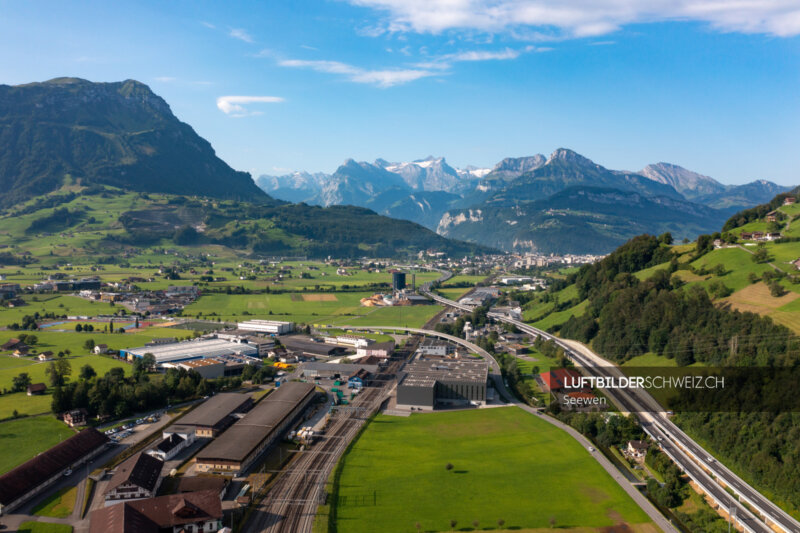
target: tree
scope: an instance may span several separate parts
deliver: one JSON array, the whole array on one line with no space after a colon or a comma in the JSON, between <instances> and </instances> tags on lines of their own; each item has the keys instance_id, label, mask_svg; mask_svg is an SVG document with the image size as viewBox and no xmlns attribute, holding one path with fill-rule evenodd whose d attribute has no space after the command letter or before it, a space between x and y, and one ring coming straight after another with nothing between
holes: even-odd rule
<instances>
[{"instance_id":1,"label":"tree","mask_svg":"<svg viewBox=\"0 0 800 533\"><path fill-rule=\"evenodd\" d=\"M83 330L83 326L79 323L75 325L75 331L78 332L82 332Z\"/></svg>"},{"instance_id":2,"label":"tree","mask_svg":"<svg viewBox=\"0 0 800 533\"><path fill-rule=\"evenodd\" d=\"M769 285L770 290L770 294L774 297L780 297L787 293L784 288L779 282L775 281Z\"/></svg>"},{"instance_id":3,"label":"tree","mask_svg":"<svg viewBox=\"0 0 800 533\"><path fill-rule=\"evenodd\" d=\"M71 364L65 359L60 359L53 362L51 362L45 370L46 375L48 375L51 386L54 387L63 386L71 372Z\"/></svg>"},{"instance_id":4,"label":"tree","mask_svg":"<svg viewBox=\"0 0 800 533\"><path fill-rule=\"evenodd\" d=\"M769 257L768 252L766 248L759 246L753 253L751 257L752 261L756 263L765 263L769 261Z\"/></svg>"},{"instance_id":5,"label":"tree","mask_svg":"<svg viewBox=\"0 0 800 533\"><path fill-rule=\"evenodd\" d=\"M28 373L24 372L13 378L12 383L12 392L20 392L25 391L32 381Z\"/></svg>"},{"instance_id":6,"label":"tree","mask_svg":"<svg viewBox=\"0 0 800 533\"><path fill-rule=\"evenodd\" d=\"M445 467L448 471L453 469L454 467L452 463L447 463Z\"/></svg>"},{"instance_id":7,"label":"tree","mask_svg":"<svg viewBox=\"0 0 800 533\"><path fill-rule=\"evenodd\" d=\"M79 375L80 379L88 380L96 376L96 372L93 367L88 364L81 366Z\"/></svg>"},{"instance_id":8,"label":"tree","mask_svg":"<svg viewBox=\"0 0 800 533\"><path fill-rule=\"evenodd\" d=\"M83 348L88 351L92 351L95 347L95 343L93 339L87 339L84 344Z\"/></svg>"},{"instance_id":9,"label":"tree","mask_svg":"<svg viewBox=\"0 0 800 533\"><path fill-rule=\"evenodd\" d=\"M454 530L458 523L457 520L453 519L451 519L450 522L450 527L453 531Z\"/></svg>"},{"instance_id":10,"label":"tree","mask_svg":"<svg viewBox=\"0 0 800 533\"><path fill-rule=\"evenodd\" d=\"M38 342L38 337L35 335L30 334L26 336L26 338L25 343L32 346L37 344Z\"/></svg>"},{"instance_id":11,"label":"tree","mask_svg":"<svg viewBox=\"0 0 800 533\"><path fill-rule=\"evenodd\" d=\"M549 522L551 528L554 528L556 524L556 518L554 517L550 517Z\"/></svg>"},{"instance_id":12,"label":"tree","mask_svg":"<svg viewBox=\"0 0 800 533\"><path fill-rule=\"evenodd\" d=\"M504 526L505 522L505 520L501 518L497 520L497 522L498 526L502 528Z\"/></svg>"}]
</instances>

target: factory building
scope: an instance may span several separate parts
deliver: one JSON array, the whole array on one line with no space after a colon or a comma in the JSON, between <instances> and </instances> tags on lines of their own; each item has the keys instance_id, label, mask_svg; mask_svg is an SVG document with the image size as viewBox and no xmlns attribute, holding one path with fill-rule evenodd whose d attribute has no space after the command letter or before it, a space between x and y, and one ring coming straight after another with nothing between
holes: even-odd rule
<instances>
[{"instance_id":1,"label":"factory building","mask_svg":"<svg viewBox=\"0 0 800 533\"><path fill-rule=\"evenodd\" d=\"M134 358L142 358L147 352L154 356L158 365L169 362L174 363L198 359L214 358L224 360L228 356L248 357L257 358L258 354L258 348L245 343L230 342L226 340L213 338L209 339L204 338L195 340L152 346L146 346L120 350L120 355L133 362Z\"/></svg>"},{"instance_id":2,"label":"factory building","mask_svg":"<svg viewBox=\"0 0 800 533\"><path fill-rule=\"evenodd\" d=\"M454 351L454 347L445 341L437 339L431 339L429 338L424 340L418 348L417 352L423 355L442 356L446 356Z\"/></svg>"},{"instance_id":3,"label":"factory building","mask_svg":"<svg viewBox=\"0 0 800 533\"><path fill-rule=\"evenodd\" d=\"M432 411L437 404L448 405L485 405L487 396L488 363L484 361L463 361L433 357L427 358L421 357L405 366L405 375L397 386L397 407L402 408L414 408Z\"/></svg>"},{"instance_id":4,"label":"factory building","mask_svg":"<svg viewBox=\"0 0 800 533\"><path fill-rule=\"evenodd\" d=\"M392 287L393 291L400 291L406 288L406 273L398 271L392 271Z\"/></svg>"},{"instance_id":5,"label":"factory building","mask_svg":"<svg viewBox=\"0 0 800 533\"><path fill-rule=\"evenodd\" d=\"M351 364L341 364L318 362L305 363L302 367L303 375L308 378L324 378L347 377L360 370L364 370L370 374L374 374L378 372L378 365L371 365L355 363Z\"/></svg>"},{"instance_id":6,"label":"factory building","mask_svg":"<svg viewBox=\"0 0 800 533\"><path fill-rule=\"evenodd\" d=\"M253 464L273 443L277 441L311 402L315 395L315 388L313 384L298 382L287 382L281 386L260 402L240 420L202 450L198 455L196 461L197 472L213 472L239 474L248 470Z\"/></svg>"},{"instance_id":7,"label":"factory building","mask_svg":"<svg viewBox=\"0 0 800 533\"><path fill-rule=\"evenodd\" d=\"M179 423L180 427L193 428L195 437L216 437L234 423L237 419L236 415L248 412L253 406L251 395L236 393L218 393L207 400L181 418Z\"/></svg>"},{"instance_id":8,"label":"factory building","mask_svg":"<svg viewBox=\"0 0 800 533\"><path fill-rule=\"evenodd\" d=\"M236 325L238 330L278 335L289 333L294 330L294 324L291 322L287 322L268 320L249 320L251 321L240 322Z\"/></svg>"}]
</instances>

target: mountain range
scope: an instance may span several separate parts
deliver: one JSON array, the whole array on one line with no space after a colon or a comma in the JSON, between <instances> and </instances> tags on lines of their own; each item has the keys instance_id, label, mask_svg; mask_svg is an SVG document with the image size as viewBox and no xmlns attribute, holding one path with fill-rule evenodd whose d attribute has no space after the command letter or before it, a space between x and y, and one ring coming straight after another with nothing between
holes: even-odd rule
<instances>
[{"instance_id":1,"label":"mountain range","mask_svg":"<svg viewBox=\"0 0 800 533\"><path fill-rule=\"evenodd\" d=\"M381 158L372 163L349 159L332 174L297 172L281 176L261 176L255 181L261 188L278 198L322 206L348 204L365 207L390 217L414 221L447 236L508 250L552 252L597 253L611 250L636 234L669 231L677 238L693 238L704 232L713 231L735 211L767 201L787 188L762 179L738 186L725 185L712 178L669 163L652 164L637 172L610 170L568 149L560 148L547 157L540 155L504 159L491 168L468 167L461 169L450 166L443 157L391 163Z\"/></svg>"},{"instance_id":2,"label":"mountain range","mask_svg":"<svg viewBox=\"0 0 800 533\"><path fill-rule=\"evenodd\" d=\"M365 198L380 191L354 185L358 182L369 183L373 170L352 161L342 167L340 188L325 184L326 207L303 205L275 199L257 187L249 173L236 171L216 155L211 145L172 113L169 105L146 85L134 80L100 84L78 78L57 78L46 82L0 87L0 226L9 246L68 230L81 236L83 249L106 253L126 247L174 244L225 246L252 254L325 256L408 255L430 248L456 255L490 251L479 245L447 239L414 222L393 220L362 207L332 205L364 203ZM383 169L380 179L399 187L407 186L401 175Z\"/></svg>"}]
</instances>

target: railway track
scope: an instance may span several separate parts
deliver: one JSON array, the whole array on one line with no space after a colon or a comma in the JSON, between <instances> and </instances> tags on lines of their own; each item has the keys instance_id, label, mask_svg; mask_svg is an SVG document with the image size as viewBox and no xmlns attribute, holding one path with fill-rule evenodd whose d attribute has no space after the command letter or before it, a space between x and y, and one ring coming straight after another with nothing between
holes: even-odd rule
<instances>
[{"instance_id":1,"label":"railway track","mask_svg":"<svg viewBox=\"0 0 800 533\"><path fill-rule=\"evenodd\" d=\"M292 462L288 469L279 474L279 478L269 489L243 530L249 533L307 533L311 531L318 505L324 503L328 478L339 459L361 428L388 396L396 374L405 362L405 358L393 360L385 371L375 377L374 382L377 386L365 387L347 408L334 409L322 440L301 453L300 457Z\"/></svg>"}]
</instances>

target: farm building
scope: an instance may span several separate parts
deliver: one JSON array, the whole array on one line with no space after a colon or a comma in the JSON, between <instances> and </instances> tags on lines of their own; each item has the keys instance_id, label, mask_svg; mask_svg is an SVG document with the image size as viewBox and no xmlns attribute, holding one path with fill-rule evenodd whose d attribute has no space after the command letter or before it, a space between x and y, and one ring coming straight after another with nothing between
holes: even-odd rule
<instances>
[{"instance_id":1,"label":"farm building","mask_svg":"<svg viewBox=\"0 0 800 533\"><path fill-rule=\"evenodd\" d=\"M246 471L265 450L275 443L306 408L315 396L315 388L312 384L297 382L287 382L260 402L240 420L199 452L196 461L197 472L224 472L238 474Z\"/></svg>"},{"instance_id":2,"label":"farm building","mask_svg":"<svg viewBox=\"0 0 800 533\"><path fill-rule=\"evenodd\" d=\"M235 422L238 417L234 415L248 412L253 406L251 395L236 393L218 393L204 402L180 419L180 427L193 428L195 437L216 437Z\"/></svg>"},{"instance_id":3,"label":"farm building","mask_svg":"<svg viewBox=\"0 0 800 533\"><path fill-rule=\"evenodd\" d=\"M0 477L0 514L5 514L15 509L32 497L40 493L60 479L64 472L90 460L104 450L106 445L109 441L108 437L92 428L87 428L26 462Z\"/></svg>"},{"instance_id":4,"label":"farm building","mask_svg":"<svg viewBox=\"0 0 800 533\"><path fill-rule=\"evenodd\" d=\"M397 407L408 408L413 407L431 411L437 403L450 405L469 404L484 405L487 397L488 363L484 361L466 361L435 358L420 358L405 366L405 375L397 386Z\"/></svg>"}]
</instances>

